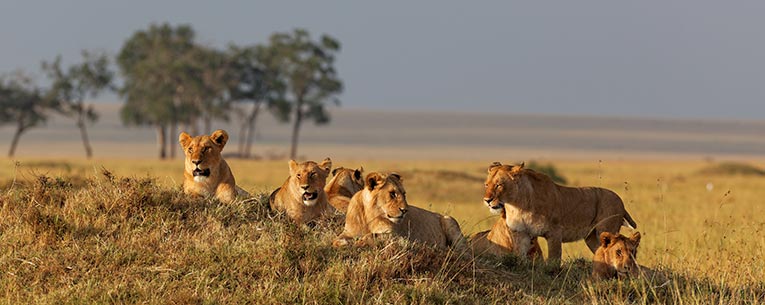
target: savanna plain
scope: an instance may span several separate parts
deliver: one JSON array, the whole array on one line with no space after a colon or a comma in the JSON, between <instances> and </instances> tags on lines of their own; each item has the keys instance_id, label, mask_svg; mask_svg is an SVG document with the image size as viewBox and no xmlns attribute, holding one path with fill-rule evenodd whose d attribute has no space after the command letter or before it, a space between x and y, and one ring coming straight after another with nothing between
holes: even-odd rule
<instances>
[{"instance_id":1,"label":"savanna plain","mask_svg":"<svg viewBox=\"0 0 765 305\"><path fill-rule=\"evenodd\" d=\"M393 239L365 248L332 249L331 242L342 229L342 219L327 220L312 228L292 225L284 216L266 211L267 195L288 176L287 161L228 159L239 184L255 197L228 205L212 200L187 198L181 191L183 160L158 161L146 159L21 158L4 160L0 172L0 304L61 303L233 304L238 303L376 304L405 303L428 304L632 304L655 303L678 304L753 304L765 302L765 204L765 175L756 168L764 163L755 159L732 163L709 160L537 160L536 165L551 167L572 186L599 186L614 190L622 197L643 236L638 253L638 262L664 275L662 280L639 278L595 282L589 279L592 255L583 242L564 244L564 260L560 271L511 256L495 259L463 259L459 255ZM390 170L402 174L410 204L456 217L465 235L488 229L496 219L481 202L486 169L491 161L511 162L524 160L449 161L334 158L334 167L364 167L365 171Z\"/></svg>"}]
</instances>

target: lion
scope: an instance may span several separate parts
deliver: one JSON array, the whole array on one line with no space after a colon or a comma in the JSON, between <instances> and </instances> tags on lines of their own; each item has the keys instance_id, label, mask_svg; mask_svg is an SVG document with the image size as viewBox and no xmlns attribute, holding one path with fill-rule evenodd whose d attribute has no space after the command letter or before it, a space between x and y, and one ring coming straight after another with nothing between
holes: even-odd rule
<instances>
[{"instance_id":1,"label":"lion","mask_svg":"<svg viewBox=\"0 0 765 305\"><path fill-rule=\"evenodd\" d=\"M378 234L390 234L406 238L413 241L442 248L451 248L465 252L466 246L459 224L454 218L409 205L406 198L406 194L400 174L372 172L365 177L365 188L352 197L347 209L344 231L333 241L333 246L338 247L349 245L356 238L362 239L358 242L362 244Z\"/></svg>"},{"instance_id":2,"label":"lion","mask_svg":"<svg viewBox=\"0 0 765 305\"><path fill-rule=\"evenodd\" d=\"M469 239L469 243L475 256L490 256L501 257L513 253L514 245L513 233L508 228L506 223L504 209L502 208L492 212L500 213L501 217L496 221L490 230L479 232L472 235ZM525 256L532 260L543 259L542 253L537 238L531 240L531 246Z\"/></svg>"},{"instance_id":3,"label":"lion","mask_svg":"<svg viewBox=\"0 0 765 305\"><path fill-rule=\"evenodd\" d=\"M549 176L530 169L525 169L524 164L516 165L504 165L495 161L488 169L488 174L485 184L484 202L492 209L503 207L506 214L506 223L509 229L514 232L515 254L528 254L531 239L541 236L547 240L548 248L547 261L560 264L562 243L583 240L594 254L599 245L598 235L603 232L617 233L622 225L635 229L637 225L625 209L621 198L611 190L595 187L566 187L554 183Z\"/></svg>"},{"instance_id":4,"label":"lion","mask_svg":"<svg viewBox=\"0 0 765 305\"><path fill-rule=\"evenodd\" d=\"M640 233L636 232L629 238L620 234L614 234L607 232L602 232L600 236L600 245L594 254L592 277L599 280L602 279L621 278L630 276L635 277L641 274L641 267L636 263L637 251L641 237Z\"/></svg>"},{"instance_id":5,"label":"lion","mask_svg":"<svg viewBox=\"0 0 765 305\"><path fill-rule=\"evenodd\" d=\"M179 142L185 152L185 166L183 187L184 193L196 196L213 196L222 202L229 203L234 201L236 197L250 197L249 193L236 186L235 179L226 161L222 158L221 153L229 138L227 132L223 130L216 130L210 135L201 135L192 138L188 133L182 132L179 137Z\"/></svg>"},{"instance_id":6,"label":"lion","mask_svg":"<svg viewBox=\"0 0 765 305\"><path fill-rule=\"evenodd\" d=\"M293 160L289 161L290 176L286 180L281 187L272 192L269 198L270 207L274 210L286 212L288 217L298 223L308 223L326 214L333 213L334 209L328 202L327 195L324 190L326 179L331 169L332 162L330 158L326 158L319 164L313 161L309 161L298 163Z\"/></svg>"},{"instance_id":7,"label":"lion","mask_svg":"<svg viewBox=\"0 0 765 305\"><path fill-rule=\"evenodd\" d=\"M351 198L354 194L364 188L364 184L362 175L363 171L363 168L355 169L351 169L340 167L332 170L333 177L327 184L324 189L327 194L329 202L334 208L343 213L345 213Z\"/></svg>"}]
</instances>

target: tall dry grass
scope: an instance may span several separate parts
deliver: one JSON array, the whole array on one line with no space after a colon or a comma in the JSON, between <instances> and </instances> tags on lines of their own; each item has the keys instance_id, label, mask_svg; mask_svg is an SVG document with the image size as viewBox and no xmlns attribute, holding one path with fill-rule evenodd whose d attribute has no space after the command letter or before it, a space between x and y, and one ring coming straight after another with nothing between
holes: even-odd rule
<instances>
[{"instance_id":1,"label":"tall dry grass","mask_svg":"<svg viewBox=\"0 0 765 305\"><path fill-rule=\"evenodd\" d=\"M662 303L725 304L765 302L765 244L762 196L765 192L765 179L757 176L698 173L709 165L702 162L553 162L572 185L598 185L618 191L643 234L638 261L657 270L670 281L640 279L594 283L589 280L591 254L581 242L564 246L565 261L559 271L511 257L472 260L396 239L384 240L371 248L334 250L330 245L343 226L339 221L327 221L314 228L292 225L281 215L271 215L265 208L265 195L286 177L286 162L229 161L240 185L256 194L255 198L226 205L210 200L188 198L180 192L182 163L114 160L82 161L21 160L19 164L8 160L0 172L0 272L0 304L43 303L81 304L86 303L218 304L241 303L344 303L490 304L519 303L622 304ZM335 160L336 164L348 167L364 166L367 170L392 169L403 173L410 203L455 216L466 233L485 229L493 221L479 201L486 164L471 162L364 162Z\"/></svg>"}]
</instances>

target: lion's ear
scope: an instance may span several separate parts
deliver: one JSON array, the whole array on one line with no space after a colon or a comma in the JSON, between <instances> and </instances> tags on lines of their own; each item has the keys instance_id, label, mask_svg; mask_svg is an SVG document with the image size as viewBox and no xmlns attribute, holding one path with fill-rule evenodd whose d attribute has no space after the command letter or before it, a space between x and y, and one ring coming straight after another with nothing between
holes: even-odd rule
<instances>
[{"instance_id":1,"label":"lion's ear","mask_svg":"<svg viewBox=\"0 0 765 305\"><path fill-rule=\"evenodd\" d=\"M222 148L224 147L227 142L229 138L228 133L224 130L219 130L221 129L214 131L210 136L211 140Z\"/></svg>"},{"instance_id":2,"label":"lion's ear","mask_svg":"<svg viewBox=\"0 0 765 305\"><path fill-rule=\"evenodd\" d=\"M338 170L342 169L342 167L337 167L339 168L336 168L331 171L331 175L334 176L335 176Z\"/></svg>"},{"instance_id":3,"label":"lion's ear","mask_svg":"<svg viewBox=\"0 0 765 305\"><path fill-rule=\"evenodd\" d=\"M390 173L389 176L390 176L401 182L403 181L403 180L400 174L393 172L395 173Z\"/></svg>"},{"instance_id":4,"label":"lion's ear","mask_svg":"<svg viewBox=\"0 0 765 305\"><path fill-rule=\"evenodd\" d=\"M327 172L329 172L330 171L332 166L332 162L330 158L328 157L327 157L318 165Z\"/></svg>"},{"instance_id":5,"label":"lion's ear","mask_svg":"<svg viewBox=\"0 0 765 305\"><path fill-rule=\"evenodd\" d=\"M525 166L525 162L522 162L521 164L513 166L511 169L511 172L516 173L520 172Z\"/></svg>"},{"instance_id":6,"label":"lion's ear","mask_svg":"<svg viewBox=\"0 0 765 305\"><path fill-rule=\"evenodd\" d=\"M496 161L492 163L488 168L489 169L486 171L490 173L493 168L498 167L503 165L499 162Z\"/></svg>"},{"instance_id":7,"label":"lion's ear","mask_svg":"<svg viewBox=\"0 0 765 305\"><path fill-rule=\"evenodd\" d=\"M601 246L606 247L610 244L615 236L609 232L602 232L600 236Z\"/></svg>"},{"instance_id":8,"label":"lion's ear","mask_svg":"<svg viewBox=\"0 0 765 305\"><path fill-rule=\"evenodd\" d=\"M375 187L382 184L384 181L385 177L381 174L377 172L372 172L367 175L365 179L366 184L369 190L374 190Z\"/></svg>"},{"instance_id":9,"label":"lion's ear","mask_svg":"<svg viewBox=\"0 0 765 305\"><path fill-rule=\"evenodd\" d=\"M298 168L298 164L295 160L291 160L287 163L289 164L289 169L291 174L295 172Z\"/></svg>"},{"instance_id":10,"label":"lion's ear","mask_svg":"<svg viewBox=\"0 0 765 305\"><path fill-rule=\"evenodd\" d=\"M638 246L640 242L641 236L640 232L634 232L630 238L631 241L635 243L635 246Z\"/></svg>"},{"instance_id":11,"label":"lion's ear","mask_svg":"<svg viewBox=\"0 0 765 305\"><path fill-rule=\"evenodd\" d=\"M359 167L361 168L355 170L353 175L354 179L359 180L361 180L363 172L363 167Z\"/></svg>"},{"instance_id":12,"label":"lion's ear","mask_svg":"<svg viewBox=\"0 0 765 305\"><path fill-rule=\"evenodd\" d=\"M189 134L185 132L181 132L181 133L179 136L179 141L180 145L184 148L188 146L190 143L192 139L192 138Z\"/></svg>"}]
</instances>

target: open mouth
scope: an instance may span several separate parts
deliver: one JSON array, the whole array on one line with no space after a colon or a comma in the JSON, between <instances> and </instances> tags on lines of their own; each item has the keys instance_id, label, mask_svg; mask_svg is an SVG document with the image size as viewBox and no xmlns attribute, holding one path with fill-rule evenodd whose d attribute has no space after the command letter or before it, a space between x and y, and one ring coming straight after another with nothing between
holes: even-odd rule
<instances>
[{"instance_id":1,"label":"open mouth","mask_svg":"<svg viewBox=\"0 0 765 305\"><path fill-rule=\"evenodd\" d=\"M210 170L208 169L200 169L198 168L193 170L192 175L195 177L208 177L210 174Z\"/></svg>"},{"instance_id":2,"label":"open mouth","mask_svg":"<svg viewBox=\"0 0 765 305\"><path fill-rule=\"evenodd\" d=\"M502 204L499 204L495 205L491 205L488 207L492 210L499 210L503 209L504 206Z\"/></svg>"},{"instance_id":3,"label":"open mouth","mask_svg":"<svg viewBox=\"0 0 765 305\"><path fill-rule=\"evenodd\" d=\"M303 193L303 200L306 201L310 201L314 200L318 198L318 191L316 192L307 192Z\"/></svg>"}]
</instances>

